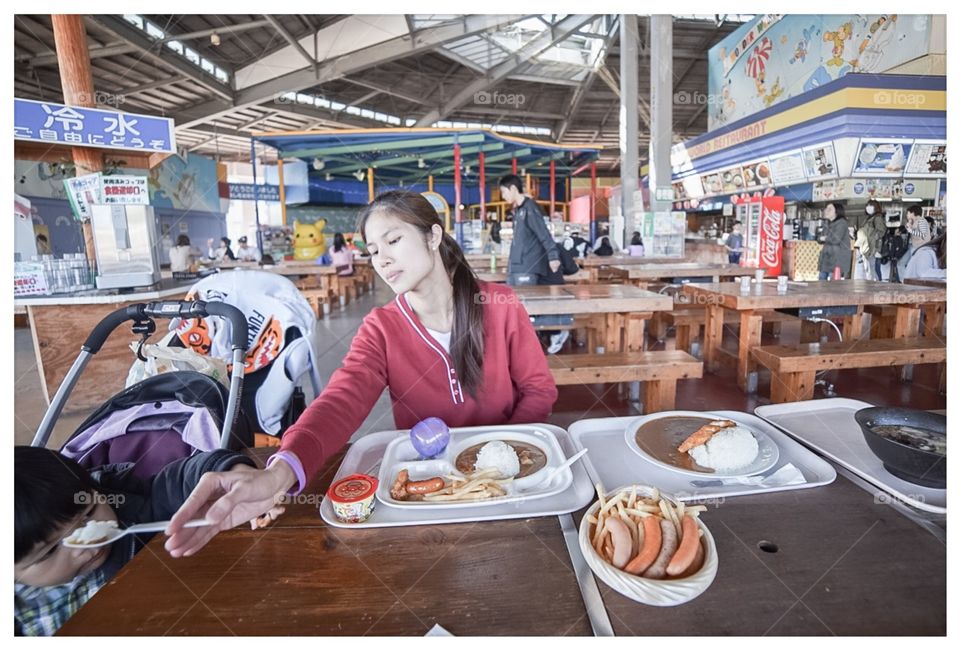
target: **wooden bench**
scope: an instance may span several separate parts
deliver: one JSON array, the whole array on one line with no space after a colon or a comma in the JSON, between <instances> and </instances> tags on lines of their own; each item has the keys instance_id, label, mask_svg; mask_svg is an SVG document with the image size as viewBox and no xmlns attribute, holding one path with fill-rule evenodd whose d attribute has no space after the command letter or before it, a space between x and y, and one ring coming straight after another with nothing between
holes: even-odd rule
<instances>
[{"instance_id":1,"label":"wooden bench","mask_svg":"<svg viewBox=\"0 0 960 650\"><path fill-rule=\"evenodd\" d=\"M674 326L676 335L676 349L692 353L694 340L701 338L701 333L706 321L706 310L701 307L689 307L691 308L678 309L668 312L659 312L659 318L665 327ZM759 312L762 316L764 326L771 325L774 334L779 334L779 326L786 322L793 322L799 320L797 317L773 310L763 310ZM724 310L724 325L730 327L740 327L740 313L732 310Z\"/></svg>"},{"instance_id":2,"label":"wooden bench","mask_svg":"<svg viewBox=\"0 0 960 650\"><path fill-rule=\"evenodd\" d=\"M776 403L813 399L816 372L820 370L893 366L912 364L944 363L946 359L946 344L931 337L910 337L912 338L859 340L820 344L802 344L796 347L776 346L760 346L752 349L751 354L758 364L771 370L771 402Z\"/></svg>"},{"instance_id":3,"label":"wooden bench","mask_svg":"<svg viewBox=\"0 0 960 650\"><path fill-rule=\"evenodd\" d=\"M669 351L637 352L613 354L586 354L554 355L548 356L548 365L557 385L592 384L631 382L645 382L642 403L644 413L652 413L675 408L676 388L678 379L702 378L704 364L685 352L676 350Z\"/></svg>"}]
</instances>

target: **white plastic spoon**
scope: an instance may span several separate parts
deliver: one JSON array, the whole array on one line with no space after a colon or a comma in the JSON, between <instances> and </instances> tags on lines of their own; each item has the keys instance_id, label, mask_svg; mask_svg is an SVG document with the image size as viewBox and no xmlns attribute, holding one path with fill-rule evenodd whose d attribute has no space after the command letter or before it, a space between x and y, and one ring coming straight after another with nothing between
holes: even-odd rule
<instances>
[{"instance_id":1,"label":"white plastic spoon","mask_svg":"<svg viewBox=\"0 0 960 650\"><path fill-rule=\"evenodd\" d=\"M76 533L76 532L61 542L65 547L72 548L96 548L107 545L128 534L144 533L151 532L160 532L165 530L171 521L165 521L151 522L134 525L123 529L117 527L107 531L107 537L103 539L90 543L73 542L69 541ZM186 522L183 527L190 528L213 525L212 523L204 519L199 519ZM102 522L91 522L86 525L88 526Z\"/></svg>"},{"instance_id":2,"label":"white plastic spoon","mask_svg":"<svg viewBox=\"0 0 960 650\"><path fill-rule=\"evenodd\" d=\"M537 488L544 484L548 484L563 470L569 467L587 453L588 449L584 448L584 449L570 457L562 464L554 469L540 481L533 486L531 486ZM529 492L532 487L528 487L525 491Z\"/></svg>"}]
</instances>

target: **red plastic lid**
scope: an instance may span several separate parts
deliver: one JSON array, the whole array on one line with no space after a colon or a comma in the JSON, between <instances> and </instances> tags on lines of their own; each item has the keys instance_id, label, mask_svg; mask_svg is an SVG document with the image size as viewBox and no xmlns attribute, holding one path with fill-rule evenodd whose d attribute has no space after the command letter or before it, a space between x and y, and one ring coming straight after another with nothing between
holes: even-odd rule
<instances>
[{"instance_id":1,"label":"red plastic lid","mask_svg":"<svg viewBox=\"0 0 960 650\"><path fill-rule=\"evenodd\" d=\"M344 503L350 503L365 500L374 494L378 485L378 480L372 476L360 474L356 474L344 478L329 487L327 494L333 501Z\"/></svg>"}]
</instances>

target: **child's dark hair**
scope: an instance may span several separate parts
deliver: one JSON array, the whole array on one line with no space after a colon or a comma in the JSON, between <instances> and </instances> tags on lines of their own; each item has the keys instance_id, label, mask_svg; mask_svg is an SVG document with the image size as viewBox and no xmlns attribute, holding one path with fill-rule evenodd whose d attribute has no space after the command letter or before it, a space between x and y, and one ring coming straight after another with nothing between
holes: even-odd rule
<instances>
[{"instance_id":1,"label":"child's dark hair","mask_svg":"<svg viewBox=\"0 0 960 650\"><path fill-rule=\"evenodd\" d=\"M346 243L343 233L337 232L334 236L334 245L333 247L335 252L339 252L346 247Z\"/></svg>"},{"instance_id":2,"label":"child's dark hair","mask_svg":"<svg viewBox=\"0 0 960 650\"><path fill-rule=\"evenodd\" d=\"M95 486L88 472L74 461L52 450L39 447L16 446L14 470L15 562L19 562L40 544L47 542L61 527L75 519L92 502Z\"/></svg>"}]
</instances>

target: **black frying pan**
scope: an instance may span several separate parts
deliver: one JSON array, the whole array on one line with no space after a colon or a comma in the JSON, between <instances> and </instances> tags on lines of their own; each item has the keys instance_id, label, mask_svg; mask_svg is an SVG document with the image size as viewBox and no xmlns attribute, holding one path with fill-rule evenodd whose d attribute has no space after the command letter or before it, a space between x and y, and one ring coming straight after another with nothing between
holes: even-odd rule
<instances>
[{"instance_id":1,"label":"black frying pan","mask_svg":"<svg viewBox=\"0 0 960 650\"><path fill-rule=\"evenodd\" d=\"M904 425L919 428L946 435L946 417L926 411L896 407L872 407L857 411L855 417L871 450L883 463L885 468L892 474L902 479L921 486L942 489L946 489L946 456L909 445L875 433L872 428L883 425Z\"/></svg>"}]
</instances>

